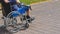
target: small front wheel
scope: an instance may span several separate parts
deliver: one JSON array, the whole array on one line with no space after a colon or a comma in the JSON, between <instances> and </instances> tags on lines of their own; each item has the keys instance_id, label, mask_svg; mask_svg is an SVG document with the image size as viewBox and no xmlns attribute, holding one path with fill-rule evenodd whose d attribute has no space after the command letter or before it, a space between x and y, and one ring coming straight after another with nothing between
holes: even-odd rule
<instances>
[{"instance_id":1,"label":"small front wheel","mask_svg":"<svg viewBox=\"0 0 60 34\"><path fill-rule=\"evenodd\" d=\"M24 29L25 31L28 27L29 29L29 24L27 22L24 27Z\"/></svg>"}]
</instances>

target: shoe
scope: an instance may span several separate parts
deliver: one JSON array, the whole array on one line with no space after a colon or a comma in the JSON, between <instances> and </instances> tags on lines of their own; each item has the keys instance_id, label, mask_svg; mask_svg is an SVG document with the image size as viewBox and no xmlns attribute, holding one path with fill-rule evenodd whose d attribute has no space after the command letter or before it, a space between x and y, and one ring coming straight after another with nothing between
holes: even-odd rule
<instances>
[{"instance_id":1,"label":"shoe","mask_svg":"<svg viewBox=\"0 0 60 34\"><path fill-rule=\"evenodd\" d=\"M28 17L28 22L31 23L35 18L34 17L30 17L29 19Z\"/></svg>"},{"instance_id":2,"label":"shoe","mask_svg":"<svg viewBox=\"0 0 60 34\"><path fill-rule=\"evenodd\" d=\"M23 20L26 20L27 17L29 23L31 23L35 18L34 17L26 16L26 19L25 16L23 16ZM22 19L21 20L22 22Z\"/></svg>"}]
</instances>

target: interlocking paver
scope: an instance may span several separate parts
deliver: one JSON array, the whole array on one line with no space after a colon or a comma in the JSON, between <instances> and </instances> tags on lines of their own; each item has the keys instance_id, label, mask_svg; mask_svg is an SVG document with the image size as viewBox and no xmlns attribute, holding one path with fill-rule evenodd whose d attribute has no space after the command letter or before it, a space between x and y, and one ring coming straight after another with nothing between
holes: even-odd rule
<instances>
[{"instance_id":1,"label":"interlocking paver","mask_svg":"<svg viewBox=\"0 0 60 34\"><path fill-rule=\"evenodd\" d=\"M32 9L33 9L31 13L32 16L35 16L35 20L31 23L29 28L26 30L20 31L14 34L60 34L60 1L56 1L58 2L48 2L34 5L32 5Z\"/></svg>"}]
</instances>

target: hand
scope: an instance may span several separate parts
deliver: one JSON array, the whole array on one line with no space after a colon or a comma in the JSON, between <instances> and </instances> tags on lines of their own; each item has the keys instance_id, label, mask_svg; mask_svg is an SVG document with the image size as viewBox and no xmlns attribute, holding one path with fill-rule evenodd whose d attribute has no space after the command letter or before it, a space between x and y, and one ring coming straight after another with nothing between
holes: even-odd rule
<instances>
[{"instance_id":1,"label":"hand","mask_svg":"<svg viewBox=\"0 0 60 34\"><path fill-rule=\"evenodd\" d=\"M6 2L4 3L9 3L9 0L3 0Z\"/></svg>"},{"instance_id":2,"label":"hand","mask_svg":"<svg viewBox=\"0 0 60 34\"><path fill-rule=\"evenodd\" d=\"M20 1L18 0L15 1L18 3L20 3Z\"/></svg>"}]
</instances>

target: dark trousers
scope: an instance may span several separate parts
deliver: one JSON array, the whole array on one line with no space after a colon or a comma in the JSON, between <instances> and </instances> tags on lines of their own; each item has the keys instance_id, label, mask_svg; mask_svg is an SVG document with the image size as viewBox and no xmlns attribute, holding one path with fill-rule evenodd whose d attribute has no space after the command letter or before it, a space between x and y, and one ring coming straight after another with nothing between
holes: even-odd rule
<instances>
[{"instance_id":1,"label":"dark trousers","mask_svg":"<svg viewBox=\"0 0 60 34\"><path fill-rule=\"evenodd\" d=\"M9 3L2 6L2 12L3 16L7 17L7 16L11 11L10 4Z\"/></svg>"}]
</instances>

